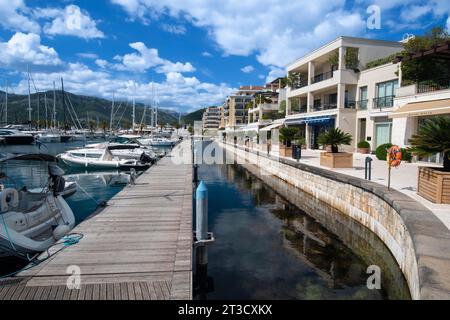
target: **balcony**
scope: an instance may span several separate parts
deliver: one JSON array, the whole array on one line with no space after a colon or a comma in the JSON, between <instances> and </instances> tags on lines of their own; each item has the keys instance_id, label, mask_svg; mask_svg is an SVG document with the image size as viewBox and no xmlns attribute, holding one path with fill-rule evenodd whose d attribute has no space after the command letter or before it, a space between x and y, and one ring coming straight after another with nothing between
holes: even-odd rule
<instances>
[{"instance_id":1,"label":"balcony","mask_svg":"<svg viewBox=\"0 0 450 320\"><path fill-rule=\"evenodd\" d=\"M356 106L357 110L367 110L368 103L368 99L364 99L366 100L361 100L356 102Z\"/></svg>"},{"instance_id":2,"label":"balcony","mask_svg":"<svg viewBox=\"0 0 450 320\"><path fill-rule=\"evenodd\" d=\"M313 106L312 110L313 112L322 111L328 110L337 109L337 104L335 103L324 103L326 104L317 105Z\"/></svg>"},{"instance_id":3,"label":"balcony","mask_svg":"<svg viewBox=\"0 0 450 320\"><path fill-rule=\"evenodd\" d=\"M325 73L319 74L311 78L311 82L312 84L327 80L333 78L333 75L334 71L330 71Z\"/></svg>"},{"instance_id":4,"label":"balcony","mask_svg":"<svg viewBox=\"0 0 450 320\"><path fill-rule=\"evenodd\" d=\"M389 96L388 96L376 98L373 99L373 108L375 109L379 108L380 110L384 108L389 108L393 107L394 103L394 100L395 96L393 95Z\"/></svg>"},{"instance_id":5,"label":"balcony","mask_svg":"<svg viewBox=\"0 0 450 320\"><path fill-rule=\"evenodd\" d=\"M450 89L450 78L442 78L444 79L431 80L419 82L417 84L417 92L418 94L437 91Z\"/></svg>"},{"instance_id":6,"label":"balcony","mask_svg":"<svg viewBox=\"0 0 450 320\"><path fill-rule=\"evenodd\" d=\"M299 80L294 82L292 88L293 90L298 89L308 86L308 81L305 79L301 80Z\"/></svg>"},{"instance_id":7,"label":"balcony","mask_svg":"<svg viewBox=\"0 0 450 320\"><path fill-rule=\"evenodd\" d=\"M345 100L344 108L347 109L356 109L356 105L357 105L356 101L351 100L347 100L346 102Z\"/></svg>"}]
</instances>

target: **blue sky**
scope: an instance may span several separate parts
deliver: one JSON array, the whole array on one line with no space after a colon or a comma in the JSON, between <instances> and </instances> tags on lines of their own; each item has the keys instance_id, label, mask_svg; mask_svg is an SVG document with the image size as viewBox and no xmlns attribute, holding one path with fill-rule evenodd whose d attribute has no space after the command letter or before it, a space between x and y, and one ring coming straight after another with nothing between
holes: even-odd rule
<instances>
[{"instance_id":1,"label":"blue sky","mask_svg":"<svg viewBox=\"0 0 450 320\"><path fill-rule=\"evenodd\" d=\"M406 33L421 34L432 26L441 25L450 28L450 1L428 0L351 0L294 0L109 0L48 1L38 0L0 0L0 88L8 80L13 92L24 93L27 89L24 72L29 64L37 90L51 89L54 81L64 78L68 90L76 93L111 98L113 93L120 99L128 99L135 93L138 101L150 103L155 95L161 107L188 111L219 103L241 85L260 85L284 73L285 65L340 35L366 37L397 41ZM381 11L381 29L367 29L367 7L377 5Z\"/></svg>"}]
</instances>

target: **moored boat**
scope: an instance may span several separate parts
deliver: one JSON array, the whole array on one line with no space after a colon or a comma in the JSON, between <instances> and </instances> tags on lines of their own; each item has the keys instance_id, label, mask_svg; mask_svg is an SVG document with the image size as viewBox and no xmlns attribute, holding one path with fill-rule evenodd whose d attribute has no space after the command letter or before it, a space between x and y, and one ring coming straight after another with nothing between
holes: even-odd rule
<instances>
[{"instance_id":1,"label":"moored boat","mask_svg":"<svg viewBox=\"0 0 450 320\"><path fill-rule=\"evenodd\" d=\"M42 192L34 193L29 191L25 188L18 190L14 188L9 188L3 189L0 193L0 218L3 228L0 228L0 257L2 258L14 256L25 257L45 251L56 243L70 232L75 227L75 218L72 211L60 193L64 190L65 181L62 177L63 171L55 165L49 165L49 188Z\"/></svg>"},{"instance_id":2,"label":"moored boat","mask_svg":"<svg viewBox=\"0 0 450 320\"><path fill-rule=\"evenodd\" d=\"M57 156L61 160L68 166L77 168L94 169L112 169L127 170L134 169L140 171L148 169L152 163L134 159L120 159L112 154L109 146L105 148L90 148L70 150Z\"/></svg>"}]
</instances>

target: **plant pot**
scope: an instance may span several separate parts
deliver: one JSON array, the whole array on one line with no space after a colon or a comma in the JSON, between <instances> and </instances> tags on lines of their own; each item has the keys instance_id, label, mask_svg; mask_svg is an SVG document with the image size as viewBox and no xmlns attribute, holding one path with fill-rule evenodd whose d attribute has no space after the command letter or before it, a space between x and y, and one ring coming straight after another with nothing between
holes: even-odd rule
<instances>
[{"instance_id":1,"label":"plant pot","mask_svg":"<svg viewBox=\"0 0 450 320\"><path fill-rule=\"evenodd\" d=\"M370 153L370 149L368 148L359 148L357 149L358 153L364 154L368 154Z\"/></svg>"},{"instance_id":2,"label":"plant pot","mask_svg":"<svg viewBox=\"0 0 450 320\"><path fill-rule=\"evenodd\" d=\"M322 152L320 155L320 164L321 166L325 166L331 168L352 168L353 166L353 154L351 153L339 152L341 153Z\"/></svg>"},{"instance_id":3,"label":"plant pot","mask_svg":"<svg viewBox=\"0 0 450 320\"><path fill-rule=\"evenodd\" d=\"M281 145L280 144L279 149L280 156L292 158L292 147L286 147L285 145Z\"/></svg>"},{"instance_id":4,"label":"plant pot","mask_svg":"<svg viewBox=\"0 0 450 320\"><path fill-rule=\"evenodd\" d=\"M446 172L441 169L437 168L423 167L419 167L418 185L418 189L417 193L424 198L434 203L441 204L450 204L450 172Z\"/></svg>"}]
</instances>

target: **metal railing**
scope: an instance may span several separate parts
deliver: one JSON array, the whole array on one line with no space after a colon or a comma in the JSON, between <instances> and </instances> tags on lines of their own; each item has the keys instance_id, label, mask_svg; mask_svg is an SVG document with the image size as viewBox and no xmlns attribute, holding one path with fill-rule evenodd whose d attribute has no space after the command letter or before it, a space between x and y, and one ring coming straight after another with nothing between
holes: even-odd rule
<instances>
[{"instance_id":1,"label":"metal railing","mask_svg":"<svg viewBox=\"0 0 450 320\"><path fill-rule=\"evenodd\" d=\"M366 110L368 105L368 99L364 99L366 100L361 100L356 102L357 109L360 110Z\"/></svg>"},{"instance_id":2,"label":"metal railing","mask_svg":"<svg viewBox=\"0 0 450 320\"><path fill-rule=\"evenodd\" d=\"M381 109L385 108L389 108L393 107L394 103L394 100L395 96L393 95L389 96L387 96L375 98L373 100L374 104L373 108L377 108Z\"/></svg>"},{"instance_id":3,"label":"metal railing","mask_svg":"<svg viewBox=\"0 0 450 320\"><path fill-rule=\"evenodd\" d=\"M336 109L337 108L337 104L335 103L324 103L326 104L317 105L313 106L312 111L320 111Z\"/></svg>"},{"instance_id":4,"label":"metal railing","mask_svg":"<svg viewBox=\"0 0 450 320\"><path fill-rule=\"evenodd\" d=\"M311 78L311 82L313 83L317 83L334 77L333 76L334 71L329 71L331 72L326 72L315 76Z\"/></svg>"},{"instance_id":5,"label":"metal railing","mask_svg":"<svg viewBox=\"0 0 450 320\"><path fill-rule=\"evenodd\" d=\"M417 83L417 92L419 93L423 93L436 91L450 89L450 78L442 78L444 79L429 80L425 81L421 81Z\"/></svg>"},{"instance_id":6,"label":"metal railing","mask_svg":"<svg viewBox=\"0 0 450 320\"><path fill-rule=\"evenodd\" d=\"M347 100L346 102L345 100L344 108L347 109L356 109L356 101L352 100Z\"/></svg>"},{"instance_id":7,"label":"metal railing","mask_svg":"<svg viewBox=\"0 0 450 320\"><path fill-rule=\"evenodd\" d=\"M305 79L300 79L298 80L293 83L293 89L299 89L307 86L308 85L308 81Z\"/></svg>"}]
</instances>

